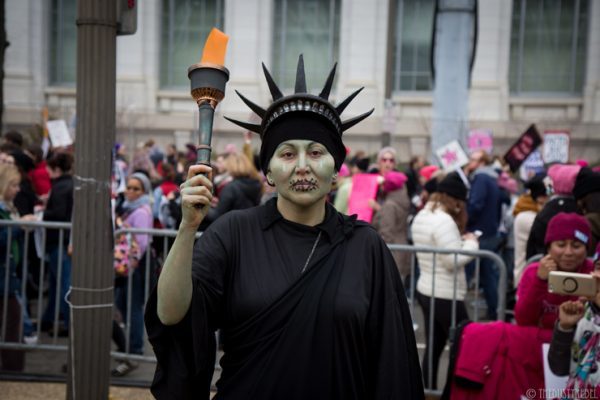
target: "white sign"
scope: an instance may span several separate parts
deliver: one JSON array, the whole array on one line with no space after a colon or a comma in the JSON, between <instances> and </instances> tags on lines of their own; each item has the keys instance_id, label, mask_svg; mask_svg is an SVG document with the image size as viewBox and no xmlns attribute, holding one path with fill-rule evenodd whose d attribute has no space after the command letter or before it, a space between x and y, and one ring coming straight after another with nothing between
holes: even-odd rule
<instances>
[{"instance_id":1,"label":"white sign","mask_svg":"<svg viewBox=\"0 0 600 400\"><path fill-rule=\"evenodd\" d=\"M568 132L556 131L544 131L543 152L543 159L546 164L555 163L567 163L569 160L569 150L570 138Z\"/></svg>"},{"instance_id":2,"label":"white sign","mask_svg":"<svg viewBox=\"0 0 600 400\"><path fill-rule=\"evenodd\" d=\"M46 123L50 139L53 147L66 147L72 144L73 142L68 130L65 120L53 120Z\"/></svg>"},{"instance_id":3,"label":"white sign","mask_svg":"<svg viewBox=\"0 0 600 400\"><path fill-rule=\"evenodd\" d=\"M439 159L443 169L447 172L454 170L463 166L468 163L469 160L465 152L457 140L451 142L440 148L435 151L437 158Z\"/></svg>"}]
</instances>

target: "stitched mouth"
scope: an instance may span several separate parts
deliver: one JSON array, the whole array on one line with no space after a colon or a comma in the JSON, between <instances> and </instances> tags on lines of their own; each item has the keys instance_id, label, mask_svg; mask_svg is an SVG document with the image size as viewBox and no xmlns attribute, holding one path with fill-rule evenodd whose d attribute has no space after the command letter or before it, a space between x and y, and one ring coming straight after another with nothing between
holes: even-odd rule
<instances>
[{"instance_id":1,"label":"stitched mouth","mask_svg":"<svg viewBox=\"0 0 600 400\"><path fill-rule=\"evenodd\" d=\"M318 188L317 181L313 178L309 179L304 179L293 181L290 184L290 189L294 191L303 192L307 192L312 190L316 190Z\"/></svg>"}]
</instances>

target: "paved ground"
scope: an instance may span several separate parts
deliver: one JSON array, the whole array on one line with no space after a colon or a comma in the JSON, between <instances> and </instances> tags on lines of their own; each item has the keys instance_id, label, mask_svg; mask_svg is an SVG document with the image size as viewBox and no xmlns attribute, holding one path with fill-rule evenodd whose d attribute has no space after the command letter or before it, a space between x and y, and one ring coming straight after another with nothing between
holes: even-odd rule
<instances>
[{"instance_id":1,"label":"paved ground","mask_svg":"<svg viewBox=\"0 0 600 400\"><path fill-rule=\"evenodd\" d=\"M62 367L66 364L66 353L57 351L31 351L26 354L26 369L24 373L16 376L0 373L0 399L17 400L42 399L46 400L65 399L66 386L64 382L67 376ZM110 392L111 400L128 399L134 400L143 399L152 399L149 388L154 372L155 364L147 363L140 363L138 367L125 378L112 378ZM418 307L415 312L417 328L416 334L419 345L419 352L422 358L425 342L424 323L421 311ZM445 352L440 361L438 380L438 387L442 388L446 380L448 361L448 352ZM53 339L42 333L41 341L46 344L52 344ZM56 343L66 345L67 338L58 338ZM150 355L150 346L146 345L146 353ZM219 372L217 368L214 380L218 379Z\"/></svg>"},{"instance_id":2,"label":"paved ground","mask_svg":"<svg viewBox=\"0 0 600 400\"><path fill-rule=\"evenodd\" d=\"M59 383L43 383L0 381L0 391L2 399L13 400L36 400L40 399L49 400L64 400L66 397L66 385ZM147 389L120 387L111 387L110 390L109 400L152 400L153 398Z\"/></svg>"}]
</instances>

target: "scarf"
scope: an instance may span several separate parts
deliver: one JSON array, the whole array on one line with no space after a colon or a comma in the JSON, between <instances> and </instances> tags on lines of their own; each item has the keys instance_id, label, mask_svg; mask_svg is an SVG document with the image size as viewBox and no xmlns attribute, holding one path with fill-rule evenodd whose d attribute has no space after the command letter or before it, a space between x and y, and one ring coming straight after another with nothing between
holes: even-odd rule
<instances>
[{"instance_id":1,"label":"scarf","mask_svg":"<svg viewBox=\"0 0 600 400\"><path fill-rule=\"evenodd\" d=\"M539 206L528 193L519 197L516 203L513 211L513 215L515 216L524 211L532 211L536 213L539 211Z\"/></svg>"},{"instance_id":2,"label":"scarf","mask_svg":"<svg viewBox=\"0 0 600 400\"><path fill-rule=\"evenodd\" d=\"M12 203L8 203L4 201L0 201L0 219L9 220L16 220L20 218L18 212ZM17 239L15 239L15 231L13 228L13 236L11 242L11 248L10 250L14 263L17 264L20 262L20 255L19 244ZM4 229L8 229L5 226Z\"/></svg>"},{"instance_id":3,"label":"scarf","mask_svg":"<svg viewBox=\"0 0 600 400\"><path fill-rule=\"evenodd\" d=\"M596 314L588 303L584 316L577 325L576 332L572 348L571 367L571 373L566 386L565 395L561 399L566 399L577 398L576 393L593 390L595 393L600 387L600 371L598 371L598 363L597 359L600 345L600 316Z\"/></svg>"},{"instance_id":4,"label":"scarf","mask_svg":"<svg viewBox=\"0 0 600 400\"><path fill-rule=\"evenodd\" d=\"M122 205L123 215L127 215L129 214L138 208L145 205L150 205L150 196L146 194L145 194L133 201L131 201L125 200Z\"/></svg>"}]
</instances>

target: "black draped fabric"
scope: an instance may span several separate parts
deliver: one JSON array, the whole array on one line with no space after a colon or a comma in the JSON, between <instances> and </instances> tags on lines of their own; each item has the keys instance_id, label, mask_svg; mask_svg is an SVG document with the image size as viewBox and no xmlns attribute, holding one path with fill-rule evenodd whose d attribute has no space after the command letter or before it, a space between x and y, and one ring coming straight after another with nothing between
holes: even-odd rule
<instances>
[{"instance_id":1,"label":"black draped fabric","mask_svg":"<svg viewBox=\"0 0 600 400\"><path fill-rule=\"evenodd\" d=\"M181 322L173 326L162 326L156 314L156 290L152 293L146 312L146 327L158 361L152 391L157 399L208 399L214 366L215 352L214 330L221 329L224 347L221 378L217 383L217 399L423 399L423 385L409 309L394 261L386 245L370 226L338 213L328 204L325 221L316 227L308 227L284 220L278 212L274 198L264 206L228 213L214 223L196 243L192 268L193 296L189 312ZM305 273L300 273L320 231L321 237Z\"/></svg>"}]
</instances>

